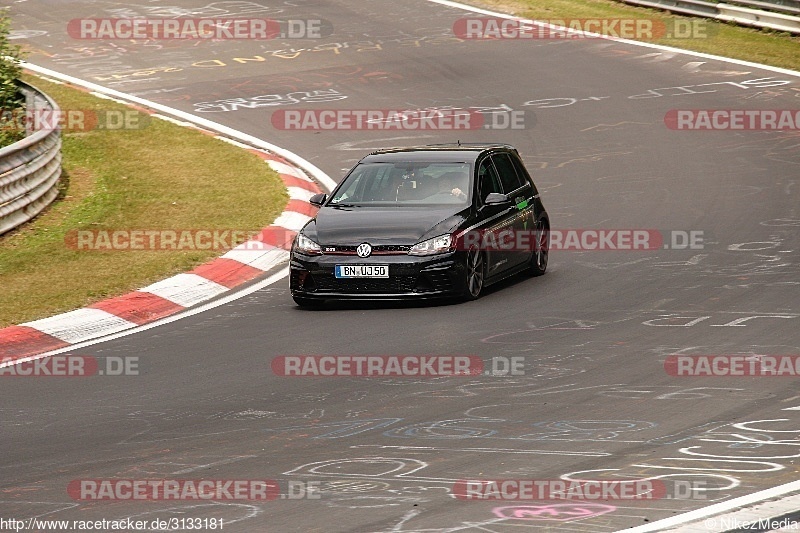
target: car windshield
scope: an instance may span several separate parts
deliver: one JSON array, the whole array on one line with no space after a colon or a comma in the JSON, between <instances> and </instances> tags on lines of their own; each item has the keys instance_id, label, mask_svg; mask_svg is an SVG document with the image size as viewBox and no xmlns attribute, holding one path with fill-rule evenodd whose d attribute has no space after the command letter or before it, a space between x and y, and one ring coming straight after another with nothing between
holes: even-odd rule
<instances>
[{"instance_id":1,"label":"car windshield","mask_svg":"<svg viewBox=\"0 0 800 533\"><path fill-rule=\"evenodd\" d=\"M471 164L466 162L441 162L423 163L405 162L403 163L362 163L355 168L336 191L328 206L382 206L409 205L429 206L434 205L467 206L472 197Z\"/></svg>"}]
</instances>

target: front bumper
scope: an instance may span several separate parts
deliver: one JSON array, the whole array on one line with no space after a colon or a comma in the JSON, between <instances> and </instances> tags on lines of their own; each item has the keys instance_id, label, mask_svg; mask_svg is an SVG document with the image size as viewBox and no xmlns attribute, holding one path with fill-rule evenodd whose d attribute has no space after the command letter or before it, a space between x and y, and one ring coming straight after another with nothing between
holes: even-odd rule
<instances>
[{"instance_id":1,"label":"front bumper","mask_svg":"<svg viewBox=\"0 0 800 533\"><path fill-rule=\"evenodd\" d=\"M463 280L465 276L465 262L458 251L434 256L381 255L364 258L348 255L329 255L309 256L293 253L290 262L290 289L293 296L322 299L392 299L444 297L460 295L463 291ZM364 278L336 279L334 272L336 265L389 265L389 278L380 279Z\"/></svg>"}]
</instances>

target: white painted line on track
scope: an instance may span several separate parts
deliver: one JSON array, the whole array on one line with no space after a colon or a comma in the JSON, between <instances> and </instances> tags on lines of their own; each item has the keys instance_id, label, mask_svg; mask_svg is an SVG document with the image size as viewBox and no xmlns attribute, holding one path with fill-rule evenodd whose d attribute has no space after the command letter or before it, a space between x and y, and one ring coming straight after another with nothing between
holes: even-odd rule
<instances>
[{"instance_id":1,"label":"white painted line on track","mask_svg":"<svg viewBox=\"0 0 800 533\"><path fill-rule=\"evenodd\" d=\"M127 336L198 314L236 300L275 283L288 276L289 270L288 266L264 280L207 303L146 324L110 335L90 340L40 354L4 362L0 362L0 368L2 368L67 352L73 352L92 345Z\"/></svg>"},{"instance_id":2,"label":"white painted line on track","mask_svg":"<svg viewBox=\"0 0 800 533\"><path fill-rule=\"evenodd\" d=\"M22 67L34 72L79 86L106 96L117 98L129 103L134 103L163 113L173 118L184 120L192 124L272 152L296 164L308 172L330 192L337 184L327 174L308 161L290 151L253 136L213 121L148 100L115 90L43 67L26 62L22 62Z\"/></svg>"},{"instance_id":3,"label":"white painted line on track","mask_svg":"<svg viewBox=\"0 0 800 533\"><path fill-rule=\"evenodd\" d=\"M276 172L286 174L300 178L308 181L308 178L300 173L294 168L283 163L277 161L273 161L269 163Z\"/></svg>"},{"instance_id":4,"label":"white painted line on track","mask_svg":"<svg viewBox=\"0 0 800 533\"><path fill-rule=\"evenodd\" d=\"M618 531L629 533L642 533L662 531L669 531L673 532L682 531L694 531L694 529L674 529L679 526L694 527L690 522L695 522L700 527L707 527L711 524L705 521L711 517L715 517L717 522L722 524L722 516L716 516L731 511L747 512L740 510L746 506L750 506L787 495L791 493L800 491L800 481L794 481L789 483L767 489L748 495L736 498L699 509L643 525ZM768 507L770 515L761 518L775 517L775 513L784 514L789 511L797 510L796 504L789 503L789 508L782 511L776 511L774 505ZM789 502L793 502L796 497L794 496L785 499ZM712 531L709 529L702 529L699 531Z\"/></svg>"},{"instance_id":5,"label":"white painted line on track","mask_svg":"<svg viewBox=\"0 0 800 533\"><path fill-rule=\"evenodd\" d=\"M692 511L640 526L622 530L627 533L640 533L662 531L681 525L686 525L691 522L705 519L709 517L730 511L768 499L783 496L793 492L800 491L800 480L752 494ZM632 45L700 58L708 59L800 77L800 72L787 69L754 63L746 61L697 52L656 44L612 37L573 30L566 28L572 33L581 33L608 40ZM448 0L427 0L428 2L475 13L513 20L519 20L551 28L557 28L556 26L534 20L475 7ZM679 531L708 531L708 529L682 529ZM799 406L782 410L800 410ZM763 518L770 518L777 515L769 514ZM704 527L706 523L700 522L700 527ZM680 530L669 530L676 532Z\"/></svg>"},{"instance_id":6,"label":"white painted line on track","mask_svg":"<svg viewBox=\"0 0 800 533\"><path fill-rule=\"evenodd\" d=\"M752 68L756 68L793 76L800 77L800 72L787 69L740 60L656 44L614 37L567 28L563 28L567 32L574 33L637 46L701 58L715 60ZM527 18L497 12L472 6L449 0L426 0L426 1L457 9L495 17L528 22L553 29L562 29L557 26Z\"/></svg>"},{"instance_id":7,"label":"white painted line on track","mask_svg":"<svg viewBox=\"0 0 800 533\"><path fill-rule=\"evenodd\" d=\"M273 284L288 276L290 268L286 267L270 277L207 303L143 325L132 327L132 323L101 310L86 308L21 325L35 325L56 338L60 338L64 317L71 324L70 318L73 314L92 319L88 332L96 334L98 329L109 331L107 335L84 341L87 335L73 333L66 341L75 342L66 347L26 357L0 362L1 368L77 350L89 346L140 332L209 310L248 295L262 288ZM126 104L134 103L164 114L155 116L181 125L199 127L230 138L244 148L266 150L294 163L312 176L329 192L337 185L327 174L305 159L290 151L224 125L154 102L111 89L28 62L22 62L23 68L41 75L50 81L58 83L66 82L88 90L97 96L119 101ZM185 305L196 302L196 296L222 294L227 288L190 273L178 274L184 282L181 287L173 287L176 276L139 290L153 293ZM245 256L248 264L265 271L288 259L288 251L276 249L255 251L251 253L235 249L222 256L229 258ZM297 187L291 187L291 197L304 199L311 195ZM310 217L286 217L286 222L293 226ZM296 170L285 167L291 170L291 175L307 180L307 176L299 176ZM194 278L204 280L198 284Z\"/></svg>"},{"instance_id":8,"label":"white painted line on track","mask_svg":"<svg viewBox=\"0 0 800 533\"><path fill-rule=\"evenodd\" d=\"M169 119L177 122L176 117L193 124L273 152L296 164L312 174L329 192L337 185L329 176L308 161L289 151L252 136L212 121L144 99L130 95L23 61L23 67L39 74L86 88L106 96L138 104L167 114ZM290 271L287 267L268 278L219 299L153 322L117 333L26 358L0 364L0 368L25 361L34 360L78 349L133 334L209 310L252 293L285 278ZM644 533L682 525L769 499L773 499L800 490L800 480L749 495L723 502L637 527L621 530L630 533ZM626 44L708 59L800 77L800 72L786 69L650 43L598 35L597 37ZM555 26L533 20L474 7L448 0L426 0L447 7L508 19L528 21L543 26L555 28ZM799 406L783 410L800 410ZM587 32L577 32L592 35Z\"/></svg>"}]
</instances>

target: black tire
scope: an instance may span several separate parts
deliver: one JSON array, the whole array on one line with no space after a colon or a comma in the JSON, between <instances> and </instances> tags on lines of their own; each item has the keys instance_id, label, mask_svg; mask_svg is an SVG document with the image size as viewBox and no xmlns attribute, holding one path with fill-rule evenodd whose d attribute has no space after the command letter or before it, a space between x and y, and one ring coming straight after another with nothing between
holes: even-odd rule
<instances>
[{"instance_id":1,"label":"black tire","mask_svg":"<svg viewBox=\"0 0 800 533\"><path fill-rule=\"evenodd\" d=\"M476 247L471 247L467 252L464 281L464 292L463 296L464 300L469 301L478 299L484 286L485 278L485 259L483 253Z\"/></svg>"},{"instance_id":2,"label":"black tire","mask_svg":"<svg viewBox=\"0 0 800 533\"><path fill-rule=\"evenodd\" d=\"M540 276L546 273L549 257L549 225L546 220L542 220L537 226L536 233L536 243L534 251L530 261L528 271L531 276Z\"/></svg>"},{"instance_id":3,"label":"black tire","mask_svg":"<svg viewBox=\"0 0 800 533\"><path fill-rule=\"evenodd\" d=\"M292 297L294 301L299 307L306 308L319 308L324 304L324 300L320 300L298 296L293 295Z\"/></svg>"}]
</instances>

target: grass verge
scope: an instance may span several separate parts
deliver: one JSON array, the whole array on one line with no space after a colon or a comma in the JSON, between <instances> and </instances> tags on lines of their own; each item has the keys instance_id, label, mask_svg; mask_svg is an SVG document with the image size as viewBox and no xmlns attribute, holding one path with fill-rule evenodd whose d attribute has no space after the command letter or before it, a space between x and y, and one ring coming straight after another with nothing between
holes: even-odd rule
<instances>
[{"instance_id":1,"label":"grass verge","mask_svg":"<svg viewBox=\"0 0 800 533\"><path fill-rule=\"evenodd\" d=\"M671 15L665 11L632 6L613 0L466 0L467 4L536 20L626 18L659 20L672 27L671 18L691 21L703 20L706 24L706 36L681 39L664 37L645 41L658 44L800 71L800 37L784 32L754 29L708 19Z\"/></svg>"},{"instance_id":2,"label":"grass verge","mask_svg":"<svg viewBox=\"0 0 800 533\"><path fill-rule=\"evenodd\" d=\"M81 307L96 301L133 290L178 272L185 271L222 253L218 250L160 251L125 251L77 250L66 245L65 240L71 229L218 229L257 230L270 224L286 205L288 197L280 178L263 161L253 154L195 130L157 119L149 119L144 128L119 130L99 129L63 133L63 168L62 189L58 200L38 218L13 232L0 236L0 328ZM57 84L26 75L24 79L50 95L63 110L125 111L131 108L61 84Z\"/></svg>"}]
</instances>

